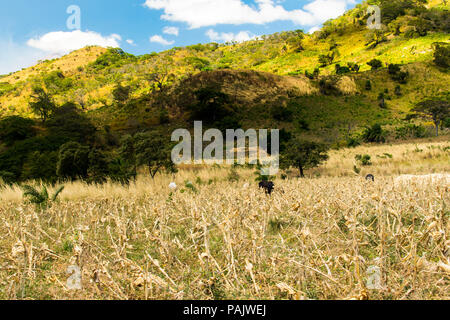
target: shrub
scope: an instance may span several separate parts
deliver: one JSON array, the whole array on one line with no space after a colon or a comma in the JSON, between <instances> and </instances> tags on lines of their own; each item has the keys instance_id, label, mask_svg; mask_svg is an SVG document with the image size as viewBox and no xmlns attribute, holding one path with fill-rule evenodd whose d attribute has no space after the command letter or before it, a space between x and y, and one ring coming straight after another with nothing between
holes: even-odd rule
<instances>
[{"instance_id":1,"label":"shrub","mask_svg":"<svg viewBox=\"0 0 450 320\"><path fill-rule=\"evenodd\" d=\"M99 70L104 69L108 67L120 67L128 62L132 62L137 60L137 58L131 54L125 53L122 49L118 48L109 48L107 52L98 57L96 61L91 64L94 69Z\"/></svg>"},{"instance_id":2,"label":"shrub","mask_svg":"<svg viewBox=\"0 0 450 320\"><path fill-rule=\"evenodd\" d=\"M229 115L231 116L226 116L222 119L218 121L214 122L213 127L218 129L224 133L225 133L227 129L238 129L242 127L240 122L236 115Z\"/></svg>"},{"instance_id":3,"label":"shrub","mask_svg":"<svg viewBox=\"0 0 450 320\"><path fill-rule=\"evenodd\" d=\"M119 83L118 83L112 92L113 97L115 101L119 104L123 104L124 103L129 99L131 91L131 87L129 86L123 86Z\"/></svg>"},{"instance_id":4,"label":"shrub","mask_svg":"<svg viewBox=\"0 0 450 320\"><path fill-rule=\"evenodd\" d=\"M185 62L193 67L194 69L202 71L207 71L204 69L207 69L210 65L210 61L207 59L196 57L186 57L185 60Z\"/></svg>"},{"instance_id":5,"label":"shrub","mask_svg":"<svg viewBox=\"0 0 450 320\"><path fill-rule=\"evenodd\" d=\"M13 173L5 171L0 171L0 187L2 183L9 185L13 183L15 180L15 176Z\"/></svg>"},{"instance_id":6,"label":"shrub","mask_svg":"<svg viewBox=\"0 0 450 320\"><path fill-rule=\"evenodd\" d=\"M449 68L450 66L450 45L447 43L435 43L433 44L434 54L433 52L434 58L434 63L438 66L444 68Z\"/></svg>"},{"instance_id":7,"label":"shrub","mask_svg":"<svg viewBox=\"0 0 450 320\"><path fill-rule=\"evenodd\" d=\"M256 167L256 171L254 173L255 177L256 175L255 181L259 182L264 181L270 181L275 180L276 176L266 175L268 174L262 174L263 170L263 166L258 162L258 163Z\"/></svg>"},{"instance_id":8,"label":"shrub","mask_svg":"<svg viewBox=\"0 0 450 320\"><path fill-rule=\"evenodd\" d=\"M388 67L388 72L390 75L394 75L399 72L401 71L400 66L401 65L395 64L389 64Z\"/></svg>"},{"instance_id":9,"label":"shrub","mask_svg":"<svg viewBox=\"0 0 450 320\"><path fill-rule=\"evenodd\" d=\"M170 122L169 111L168 113L167 109L161 109L159 113L159 124L166 124Z\"/></svg>"},{"instance_id":10,"label":"shrub","mask_svg":"<svg viewBox=\"0 0 450 320\"><path fill-rule=\"evenodd\" d=\"M409 78L409 73L407 72L403 72L398 64L389 64L388 68L388 72L390 75L392 80L396 81L400 83L405 84L407 81L408 76Z\"/></svg>"},{"instance_id":11,"label":"shrub","mask_svg":"<svg viewBox=\"0 0 450 320\"><path fill-rule=\"evenodd\" d=\"M337 87L337 79L333 78L322 78L319 82L319 89L322 94L327 95L337 95L341 93Z\"/></svg>"},{"instance_id":12,"label":"shrub","mask_svg":"<svg viewBox=\"0 0 450 320\"><path fill-rule=\"evenodd\" d=\"M377 59L374 59L370 61L366 64L370 66L372 70L376 70L382 67L383 65L381 61Z\"/></svg>"},{"instance_id":13,"label":"shrub","mask_svg":"<svg viewBox=\"0 0 450 320\"><path fill-rule=\"evenodd\" d=\"M108 177L114 182L119 183L123 185L128 185L131 180L135 179L136 175L136 171L135 167L128 162L119 157L118 157L111 160L108 164Z\"/></svg>"},{"instance_id":14,"label":"shrub","mask_svg":"<svg viewBox=\"0 0 450 320\"><path fill-rule=\"evenodd\" d=\"M359 72L360 68L360 67L357 63L351 62L347 63L347 64L349 68L352 72Z\"/></svg>"},{"instance_id":15,"label":"shrub","mask_svg":"<svg viewBox=\"0 0 450 320\"><path fill-rule=\"evenodd\" d=\"M46 186L43 186L40 192L35 188L28 185L22 186L23 192L23 196L29 199L30 202L34 204L40 209L44 209L48 208L51 204L51 202L55 202L60 194L64 190L64 186L59 187L51 197L49 194Z\"/></svg>"},{"instance_id":16,"label":"shrub","mask_svg":"<svg viewBox=\"0 0 450 320\"><path fill-rule=\"evenodd\" d=\"M43 78L43 80L47 88L54 93L60 93L68 91L69 89L73 87L73 80L70 78L66 78L62 72L60 71L52 71Z\"/></svg>"},{"instance_id":17,"label":"shrub","mask_svg":"<svg viewBox=\"0 0 450 320\"><path fill-rule=\"evenodd\" d=\"M450 128L450 117L448 117L443 121L442 126L445 128Z\"/></svg>"},{"instance_id":18,"label":"shrub","mask_svg":"<svg viewBox=\"0 0 450 320\"><path fill-rule=\"evenodd\" d=\"M409 76L409 72L406 71L406 72L401 71L391 76L392 80L396 81L402 84L406 84Z\"/></svg>"},{"instance_id":19,"label":"shrub","mask_svg":"<svg viewBox=\"0 0 450 320\"><path fill-rule=\"evenodd\" d=\"M380 93L378 96L378 99L379 107L385 109L387 106L386 105L384 93Z\"/></svg>"},{"instance_id":20,"label":"shrub","mask_svg":"<svg viewBox=\"0 0 450 320\"><path fill-rule=\"evenodd\" d=\"M310 126L308 122L306 120L302 119L298 119L296 122L296 126L299 130L304 131L308 131L310 130Z\"/></svg>"},{"instance_id":21,"label":"shrub","mask_svg":"<svg viewBox=\"0 0 450 320\"><path fill-rule=\"evenodd\" d=\"M350 73L350 71L351 71L349 67L343 66L341 66L338 64L335 65L335 70L336 74L343 74Z\"/></svg>"},{"instance_id":22,"label":"shrub","mask_svg":"<svg viewBox=\"0 0 450 320\"><path fill-rule=\"evenodd\" d=\"M370 80L367 80L365 84L365 90L370 91L372 90L372 85Z\"/></svg>"},{"instance_id":23,"label":"shrub","mask_svg":"<svg viewBox=\"0 0 450 320\"><path fill-rule=\"evenodd\" d=\"M326 54L319 55L319 62L321 67L324 67L333 63L338 54L336 50L333 50Z\"/></svg>"},{"instance_id":24,"label":"shrub","mask_svg":"<svg viewBox=\"0 0 450 320\"><path fill-rule=\"evenodd\" d=\"M227 177L227 180L231 182L236 182L240 180L240 177L236 170L233 168L232 168L229 173Z\"/></svg>"},{"instance_id":25,"label":"shrub","mask_svg":"<svg viewBox=\"0 0 450 320\"><path fill-rule=\"evenodd\" d=\"M348 138L346 143L347 145L347 147L352 148L359 146L361 144L359 140L360 139L358 139L354 137L349 137L351 138Z\"/></svg>"},{"instance_id":26,"label":"shrub","mask_svg":"<svg viewBox=\"0 0 450 320\"><path fill-rule=\"evenodd\" d=\"M367 154L363 155L359 155L359 154L355 156L355 160L359 162L362 166L368 166L372 165L371 158L371 156Z\"/></svg>"},{"instance_id":27,"label":"shrub","mask_svg":"<svg viewBox=\"0 0 450 320\"><path fill-rule=\"evenodd\" d=\"M380 124L375 124L370 127L367 127L363 133L362 136L363 141L369 143L384 143L385 141L385 136L386 134L382 128Z\"/></svg>"},{"instance_id":28,"label":"shrub","mask_svg":"<svg viewBox=\"0 0 450 320\"><path fill-rule=\"evenodd\" d=\"M271 113L272 117L276 120L281 121L291 122L293 119L293 111L288 108L280 106L273 106L271 109Z\"/></svg>"}]
</instances>

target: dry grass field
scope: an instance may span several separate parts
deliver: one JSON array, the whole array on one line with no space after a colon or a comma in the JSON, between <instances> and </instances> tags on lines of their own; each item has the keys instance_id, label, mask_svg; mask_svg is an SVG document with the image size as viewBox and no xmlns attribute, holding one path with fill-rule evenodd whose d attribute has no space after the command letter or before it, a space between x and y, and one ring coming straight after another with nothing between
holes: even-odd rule
<instances>
[{"instance_id":1,"label":"dry grass field","mask_svg":"<svg viewBox=\"0 0 450 320\"><path fill-rule=\"evenodd\" d=\"M153 181L147 177L141 177L128 187L109 183L102 186L68 183L59 200L43 211L26 202L18 186L0 189L0 299L450 299L450 238L449 179L401 184L394 184L395 177L402 174L450 173L450 142L441 140L397 145L367 146L333 152L329 161L323 167L310 171L307 179L288 178L275 180L276 188L271 198L258 189L253 170L238 167L230 177L231 168L194 168L180 171L176 176L160 175ZM69 266L78 266L82 275L81 290L68 290ZM355 154L371 154L372 166L362 167L359 176L353 170ZM376 290L367 284L375 267L380 272ZM374 173L375 183L363 180L366 173ZM179 188L172 193L168 186L174 180ZM196 190L185 187L185 180L191 180Z\"/></svg>"}]
</instances>

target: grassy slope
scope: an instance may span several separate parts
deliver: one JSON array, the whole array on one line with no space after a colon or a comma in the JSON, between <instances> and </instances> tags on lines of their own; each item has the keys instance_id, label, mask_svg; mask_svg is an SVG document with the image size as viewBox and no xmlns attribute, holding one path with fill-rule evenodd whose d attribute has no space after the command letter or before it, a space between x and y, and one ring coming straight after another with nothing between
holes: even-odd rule
<instances>
[{"instance_id":1,"label":"grassy slope","mask_svg":"<svg viewBox=\"0 0 450 320\"><path fill-rule=\"evenodd\" d=\"M347 32L333 34L326 39L319 39L316 34L306 36L303 42L304 51L297 53L288 40L291 35L283 33L267 36L265 40L256 40L243 43L220 46L214 50L211 45L176 48L154 56L142 57L128 64L96 70L88 66L106 49L95 47L81 49L59 59L49 61L2 78L0 83L9 83L11 89L0 96L0 115L20 114L32 117L28 105L32 82L40 81L49 72L57 70L62 71L65 77L73 80L75 85L64 92L60 92L54 96L58 103L75 100L80 91L86 103L87 109L95 111L92 116L97 119L103 119L119 129L126 129L129 120L141 122L144 126L157 124L156 120L148 115L148 103L132 110L114 110L110 107L113 103L111 92L117 82L131 85L133 89L133 98L139 98L151 93L149 82L145 80L149 73L164 65L179 79L184 79L198 72L187 59L195 57L208 60L212 69L222 68L226 66L232 69L243 69L267 72L284 76L293 73L303 73L307 70L311 72L318 64L318 56L327 52L332 38L337 44L340 55L335 62L345 66L347 62L355 62L361 65L361 72L350 74L350 97L317 95L317 83L301 77L301 82L308 82L305 86L313 88L308 93L303 92L301 97L295 97L290 104L308 104L308 110L296 109L296 112L309 120L323 121L322 114L329 117L323 127L329 127L337 123L345 121L353 114L360 120L366 120L362 124L369 123L377 120L388 123L405 115L416 102L433 95L448 91L449 75L436 68L432 62L432 43L438 41L448 41L448 34L432 33L424 37L411 39L390 36L388 41L379 45L374 49L366 49L364 37L368 29L352 24L355 9L332 22L336 24L344 23L350 25ZM397 84L390 79L386 70L370 71L366 63L375 57L386 63L406 64L403 68L410 71L411 77L406 85L401 85L403 96L397 97L394 93L394 89ZM241 96L252 95L256 87L261 86L267 90L266 97L260 97L263 101L270 100L270 94L284 98L284 90L277 90L270 92L264 82L254 81L246 84L237 78L232 81ZM387 90L390 98L387 102L390 111L380 110L377 103L378 94ZM274 87L283 88L290 79L278 78L274 80ZM259 103L243 99L238 106L260 107ZM334 64L321 69L321 75L333 74ZM373 84L373 91L365 91L364 86L368 78ZM110 114L116 114L116 118L112 119ZM175 118L181 114L173 114ZM320 124L312 124L317 128ZM233 72L227 75L233 77Z\"/></svg>"}]
</instances>

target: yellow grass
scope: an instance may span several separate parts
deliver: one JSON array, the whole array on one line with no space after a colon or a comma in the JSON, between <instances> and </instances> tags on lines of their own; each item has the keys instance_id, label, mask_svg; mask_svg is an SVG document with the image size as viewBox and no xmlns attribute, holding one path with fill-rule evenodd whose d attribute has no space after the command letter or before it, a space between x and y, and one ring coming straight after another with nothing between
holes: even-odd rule
<instances>
[{"instance_id":1,"label":"yellow grass","mask_svg":"<svg viewBox=\"0 0 450 320\"><path fill-rule=\"evenodd\" d=\"M361 175L371 174L385 176L392 176L404 174L428 174L435 173L450 172L450 150L449 152L450 142L447 135L446 140L440 141L419 141L416 143L404 143L389 145L385 144L379 145L365 145L350 149L344 149L331 152L329 161L323 166L313 171L311 175L318 174L329 176L355 176L353 169L354 165L362 169ZM355 160L355 156L359 154L362 155L367 154L371 156L371 161L374 165L365 167L358 164ZM387 153L393 157L386 156Z\"/></svg>"},{"instance_id":2,"label":"yellow grass","mask_svg":"<svg viewBox=\"0 0 450 320\"><path fill-rule=\"evenodd\" d=\"M174 176L162 175L153 180L141 176L136 183L126 187L109 183L102 186L89 186L79 182L67 184L60 200L43 212L22 200L20 189L16 187L4 189L0 194L0 298L7 299L296 299L450 299L450 257L449 186L438 183L395 185L394 178L399 173L427 173L434 172L449 173L447 142L418 143L423 152L413 152L415 144L365 147L335 152L323 168L308 172L312 176L322 174L319 178L275 180L276 190L270 198L257 188L252 170L237 169L240 181L228 182L229 168L207 168L184 170ZM355 153L381 154L385 152L392 153L393 159L375 159L370 171L376 174L375 183L366 182L362 176L350 175ZM82 290L67 290L67 268L74 265L82 270ZM372 265L380 268L380 287L373 289L367 288L368 270ZM184 187L184 180L191 180L199 191L193 192ZM171 196L168 183L176 181L179 187ZM408 161L412 164L405 169L395 168ZM198 176L204 183L195 182ZM427 149L432 145L442 148Z\"/></svg>"}]
</instances>

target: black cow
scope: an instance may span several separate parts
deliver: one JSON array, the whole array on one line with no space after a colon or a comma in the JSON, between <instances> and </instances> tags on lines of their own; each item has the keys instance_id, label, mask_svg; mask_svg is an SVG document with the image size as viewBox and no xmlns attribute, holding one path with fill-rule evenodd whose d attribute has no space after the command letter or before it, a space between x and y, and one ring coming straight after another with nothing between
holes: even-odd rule
<instances>
[{"instance_id":1,"label":"black cow","mask_svg":"<svg viewBox=\"0 0 450 320\"><path fill-rule=\"evenodd\" d=\"M263 188L265 191L265 193L271 195L271 194L274 189L275 184L271 181L261 181L259 184L259 188Z\"/></svg>"},{"instance_id":2,"label":"black cow","mask_svg":"<svg viewBox=\"0 0 450 320\"><path fill-rule=\"evenodd\" d=\"M370 181L374 182L375 180L375 179L374 175L370 174L368 174L365 179L367 180L365 181Z\"/></svg>"}]
</instances>

